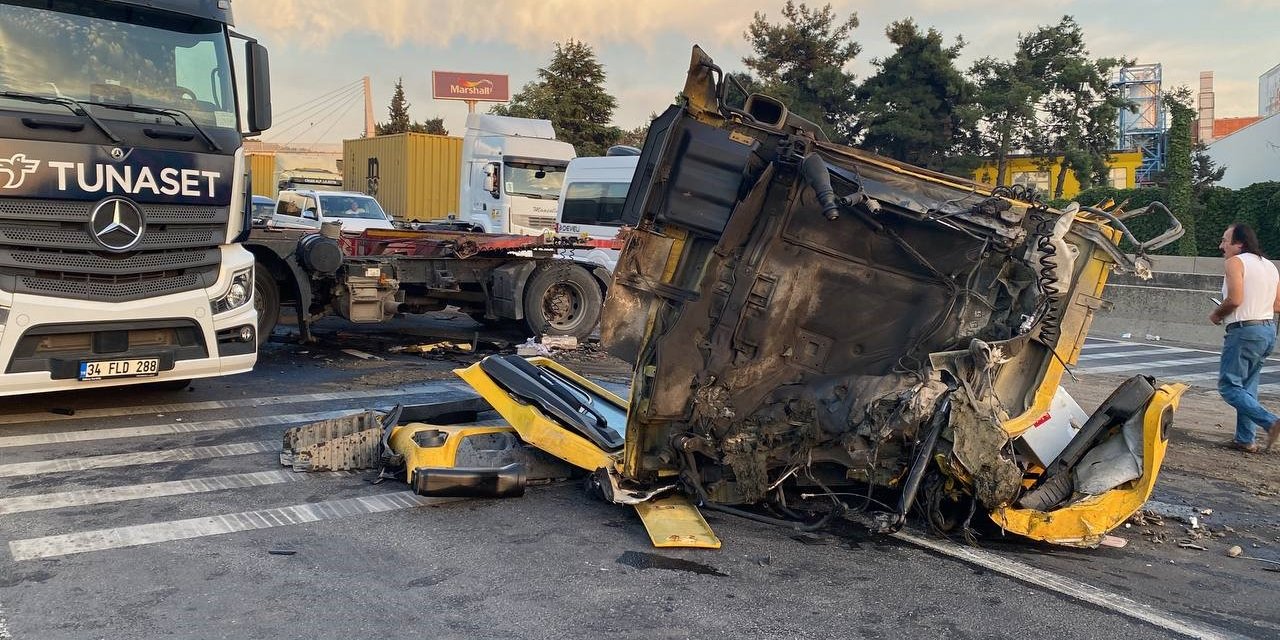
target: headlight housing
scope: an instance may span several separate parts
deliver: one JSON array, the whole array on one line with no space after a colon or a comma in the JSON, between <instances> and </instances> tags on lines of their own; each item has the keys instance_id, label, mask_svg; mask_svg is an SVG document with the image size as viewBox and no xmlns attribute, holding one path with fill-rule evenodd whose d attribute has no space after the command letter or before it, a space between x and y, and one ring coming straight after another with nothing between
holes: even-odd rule
<instances>
[{"instance_id":1,"label":"headlight housing","mask_svg":"<svg viewBox=\"0 0 1280 640\"><path fill-rule=\"evenodd\" d=\"M254 273L252 266L250 268L235 272L231 279L231 283L225 292L217 298L211 299L210 303L212 314L217 315L238 308L252 301Z\"/></svg>"}]
</instances>

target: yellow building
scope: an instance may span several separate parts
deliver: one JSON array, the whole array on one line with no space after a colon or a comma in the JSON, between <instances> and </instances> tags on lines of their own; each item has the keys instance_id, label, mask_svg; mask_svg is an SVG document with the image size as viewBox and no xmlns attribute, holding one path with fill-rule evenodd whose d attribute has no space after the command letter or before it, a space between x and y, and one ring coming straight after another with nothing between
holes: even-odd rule
<instances>
[{"instance_id":1,"label":"yellow building","mask_svg":"<svg viewBox=\"0 0 1280 640\"><path fill-rule=\"evenodd\" d=\"M1013 155L1008 158L1006 170L1006 184L1033 184L1041 193L1050 194L1056 185L1062 157L1053 158L1047 165L1045 156L1021 155ZM1136 172L1141 164L1141 153L1137 151L1111 153L1109 186L1117 188L1134 188ZM995 185L997 169L993 161L979 167L974 174L974 180L985 185ZM1068 170L1065 179L1062 197L1066 199L1073 198L1081 189L1073 171Z\"/></svg>"}]
</instances>

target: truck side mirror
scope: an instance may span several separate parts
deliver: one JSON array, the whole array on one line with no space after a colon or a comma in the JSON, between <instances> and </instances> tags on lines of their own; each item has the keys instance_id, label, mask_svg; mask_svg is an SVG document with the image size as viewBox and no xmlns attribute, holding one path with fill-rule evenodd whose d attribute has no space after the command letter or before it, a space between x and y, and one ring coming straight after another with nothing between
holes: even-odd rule
<instances>
[{"instance_id":1,"label":"truck side mirror","mask_svg":"<svg viewBox=\"0 0 1280 640\"><path fill-rule=\"evenodd\" d=\"M500 165L497 163L491 163L484 168L485 177L485 190L489 192L494 199L500 199L500 194L499 186L500 184Z\"/></svg>"},{"instance_id":2,"label":"truck side mirror","mask_svg":"<svg viewBox=\"0 0 1280 640\"><path fill-rule=\"evenodd\" d=\"M314 220L318 220L317 210L314 208L308 208L303 212L302 217L307 219Z\"/></svg>"},{"instance_id":3,"label":"truck side mirror","mask_svg":"<svg viewBox=\"0 0 1280 640\"><path fill-rule=\"evenodd\" d=\"M258 42L246 42L246 65L248 69L247 87L248 91L248 126L251 133L260 133L270 128L272 123L272 111L269 66L267 49Z\"/></svg>"}]
</instances>

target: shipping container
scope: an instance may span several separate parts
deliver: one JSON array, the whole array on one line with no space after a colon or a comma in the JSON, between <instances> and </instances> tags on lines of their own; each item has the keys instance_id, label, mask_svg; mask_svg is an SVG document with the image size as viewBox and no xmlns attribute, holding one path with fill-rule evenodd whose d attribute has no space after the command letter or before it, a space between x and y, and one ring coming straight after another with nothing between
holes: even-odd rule
<instances>
[{"instance_id":1,"label":"shipping container","mask_svg":"<svg viewBox=\"0 0 1280 640\"><path fill-rule=\"evenodd\" d=\"M343 146L344 185L347 190L364 192L375 197L385 210L401 221L426 221L440 219L458 213L461 175L462 138L418 133L403 133L369 138L345 140Z\"/></svg>"},{"instance_id":2,"label":"shipping container","mask_svg":"<svg viewBox=\"0 0 1280 640\"><path fill-rule=\"evenodd\" d=\"M299 181L309 179L316 180L318 184L325 184L328 190L340 189L342 160L338 152L312 151L254 151L246 154L246 165L250 170L251 190L254 195L277 198L281 180L291 176L301 176Z\"/></svg>"},{"instance_id":3,"label":"shipping container","mask_svg":"<svg viewBox=\"0 0 1280 640\"><path fill-rule=\"evenodd\" d=\"M276 197L276 188L274 176L276 171L276 159L274 153L255 152L246 154L246 164L249 168L252 194L274 198Z\"/></svg>"}]
</instances>

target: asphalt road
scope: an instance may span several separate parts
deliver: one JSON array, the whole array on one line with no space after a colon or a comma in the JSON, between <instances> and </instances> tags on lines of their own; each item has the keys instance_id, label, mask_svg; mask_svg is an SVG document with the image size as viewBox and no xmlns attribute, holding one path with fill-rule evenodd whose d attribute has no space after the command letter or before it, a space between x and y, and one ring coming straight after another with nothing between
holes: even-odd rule
<instances>
[{"instance_id":1,"label":"asphalt road","mask_svg":"<svg viewBox=\"0 0 1280 640\"><path fill-rule=\"evenodd\" d=\"M830 637L1133 638L1179 637L1168 628L1116 611L1122 599L1205 632L1274 638L1280 623L1273 612L1275 575L1231 563L1207 576L1190 555L1171 564L1159 549L1065 550L986 540L984 547L995 565L1011 559L1101 588L1092 605L1061 585L1036 585L1006 576L1005 567L974 564L845 524L821 535L796 537L789 531L714 513L706 517L725 544L721 551L654 550L632 510L595 501L572 482L532 488L519 499L433 501L412 497L400 483L369 484L367 474L293 474L277 464L281 435L290 426L350 409L451 398L468 392L447 370L457 364L404 355L365 361L332 348L271 344L255 373L197 383L188 392L121 390L8 398L0 408L0 638L326 638L413 637L826 638ZM604 360L583 356L570 365L615 385L626 380ZM350 346L375 354L381 343L358 340Z\"/></svg>"}]
</instances>

